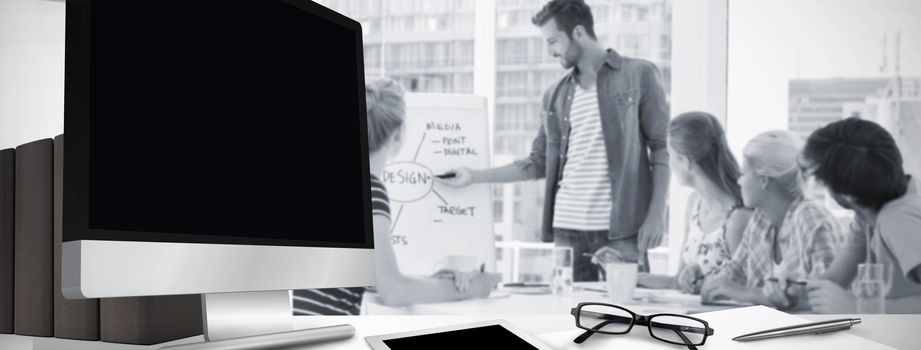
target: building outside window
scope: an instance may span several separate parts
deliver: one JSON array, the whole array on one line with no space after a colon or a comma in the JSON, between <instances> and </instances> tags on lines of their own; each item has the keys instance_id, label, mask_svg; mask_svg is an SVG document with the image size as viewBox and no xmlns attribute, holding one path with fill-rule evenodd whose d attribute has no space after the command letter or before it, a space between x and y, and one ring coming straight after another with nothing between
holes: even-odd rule
<instances>
[{"instance_id":1,"label":"building outside window","mask_svg":"<svg viewBox=\"0 0 921 350\"><path fill-rule=\"evenodd\" d=\"M828 8L822 4L790 0L776 0L768 2L748 1L733 2L729 7L728 124L727 131L731 146L739 154L747 141L762 131L772 129L789 130L805 141L813 131L829 123L848 117L859 117L877 122L892 134L900 146L907 172L918 175L921 170L921 144L918 137L921 133L921 49L917 44L921 30L915 17L908 14L901 5L879 6L878 2L853 0L835 2L835 16L828 16ZM812 184L807 193L824 202L843 223L849 223L851 212L841 208L828 196L825 189ZM784 18L785 26L770 25L777 18ZM815 26L819 17L823 18L821 26ZM908 1L897 1L902 4L918 4Z\"/></svg>"}]
</instances>

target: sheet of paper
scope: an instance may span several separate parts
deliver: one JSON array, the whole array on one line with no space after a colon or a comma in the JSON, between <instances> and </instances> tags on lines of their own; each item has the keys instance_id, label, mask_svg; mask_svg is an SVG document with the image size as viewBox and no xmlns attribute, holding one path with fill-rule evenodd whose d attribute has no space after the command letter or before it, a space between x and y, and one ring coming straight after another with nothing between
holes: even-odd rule
<instances>
[{"instance_id":1,"label":"sheet of paper","mask_svg":"<svg viewBox=\"0 0 921 350\"><path fill-rule=\"evenodd\" d=\"M801 349L818 350L822 349L835 350L890 350L894 348L852 335L847 330L819 335L803 335L747 342L735 342L731 338L744 334L761 330L811 322L805 319L763 306L747 307L693 315L707 321L714 330L714 335L708 338L705 345L697 348L702 350L711 349ZM538 335L539 339L556 349L591 350L627 349L636 350L654 349L671 350L679 349L675 345L662 342L651 337L646 327L636 327L627 335L610 335L596 334L581 344L576 344L571 341L584 331L573 326L573 330Z\"/></svg>"},{"instance_id":2,"label":"sheet of paper","mask_svg":"<svg viewBox=\"0 0 921 350\"><path fill-rule=\"evenodd\" d=\"M477 269L482 263L487 271L495 271L495 241L490 185L476 185L461 189L450 187L436 180L436 176L445 174L449 169L463 166L478 169L490 167L487 109L486 99L480 96L455 94L410 93L406 95L406 117L402 150L385 168L381 178L389 193L392 223L390 238L401 272L408 275L428 276L443 268L462 268L451 265L447 259L451 255L474 257L473 262L467 269Z\"/></svg>"}]
</instances>

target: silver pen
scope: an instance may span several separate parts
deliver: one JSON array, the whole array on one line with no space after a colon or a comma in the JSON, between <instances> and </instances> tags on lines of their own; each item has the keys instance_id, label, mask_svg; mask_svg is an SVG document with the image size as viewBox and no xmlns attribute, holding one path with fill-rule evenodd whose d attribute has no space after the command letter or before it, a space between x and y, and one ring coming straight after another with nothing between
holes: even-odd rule
<instances>
[{"instance_id":1,"label":"silver pen","mask_svg":"<svg viewBox=\"0 0 921 350\"><path fill-rule=\"evenodd\" d=\"M787 336L806 334L819 334L848 329L857 324L861 323L861 319L857 318L847 318L843 319L837 319L817 322L770 329L762 331L741 335L731 339L737 341L748 341Z\"/></svg>"}]
</instances>

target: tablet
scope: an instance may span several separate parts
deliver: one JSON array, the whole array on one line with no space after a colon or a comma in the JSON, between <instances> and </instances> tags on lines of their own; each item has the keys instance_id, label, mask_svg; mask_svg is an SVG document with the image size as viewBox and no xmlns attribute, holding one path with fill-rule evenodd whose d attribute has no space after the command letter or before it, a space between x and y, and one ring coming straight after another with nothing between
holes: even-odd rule
<instances>
[{"instance_id":1,"label":"tablet","mask_svg":"<svg viewBox=\"0 0 921 350\"><path fill-rule=\"evenodd\" d=\"M472 349L487 348L509 350L554 350L547 345L542 343L532 336L516 328L510 322L503 320L486 321L421 330L375 336L371 336L364 338L373 350L407 350L457 348Z\"/></svg>"}]
</instances>

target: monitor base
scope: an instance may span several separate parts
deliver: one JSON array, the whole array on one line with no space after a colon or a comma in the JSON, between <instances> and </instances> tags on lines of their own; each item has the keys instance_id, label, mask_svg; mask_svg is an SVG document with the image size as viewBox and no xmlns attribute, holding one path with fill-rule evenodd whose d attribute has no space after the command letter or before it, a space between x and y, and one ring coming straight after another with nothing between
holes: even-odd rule
<instances>
[{"instance_id":1,"label":"monitor base","mask_svg":"<svg viewBox=\"0 0 921 350\"><path fill-rule=\"evenodd\" d=\"M318 342L347 339L354 335L355 329L350 325L339 325L309 329L294 330L290 291L263 291L261 292L215 293L201 295L205 342L161 347L165 350L195 350L228 349L242 350L271 349L309 344Z\"/></svg>"},{"instance_id":2,"label":"monitor base","mask_svg":"<svg viewBox=\"0 0 921 350\"><path fill-rule=\"evenodd\" d=\"M206 341L213 341L257 335L294 331L290 290L275 291L245 292L202 294L202 308L204 336Z\"/></svg>"},{"instance_id":3,"label":"monitor base","mask_svg":"<svg viewBox=\"0 0 921 350\"><path fill-rule=\"evenodd\" d=\"M322 342L349 339L355 334L355 328L350 325L344 324L325 327L261 335L257 335L219 340L162 347L161 350L254 350L288 348Z\"/></svg>"}]
</instances>

